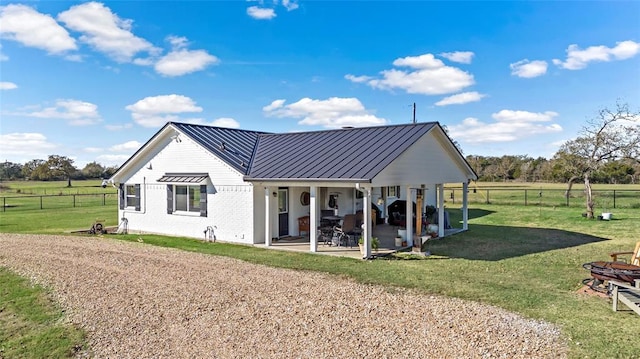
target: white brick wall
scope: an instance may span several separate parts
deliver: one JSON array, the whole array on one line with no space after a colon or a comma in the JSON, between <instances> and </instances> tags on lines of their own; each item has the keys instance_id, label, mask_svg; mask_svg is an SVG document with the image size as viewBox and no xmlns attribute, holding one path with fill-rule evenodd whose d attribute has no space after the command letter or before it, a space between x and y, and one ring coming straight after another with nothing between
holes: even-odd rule
<instances>
[{"instance_id":1,"label":"white brick wall","mask_svg":"<svg viewBox=\"0 0 640 359\"><path fill-rule=\"evenodd\" d=\"M139 161L132 173L123 180L125 184L141 184L141 209L138 213L131 208L119 211L119 218L127 218L130 232L155 233L204 239L207 226L214 227L217 240L250 244L263 240L264 234L254 229L254 211L253 207L254 189L252 185L243 181L241 174L184 136L181 136L181 142L168 140L163 142L164 147L158 145L155 152L146 156ZM196 212L187 214L167 213L167 184L156 181L167 172L202 173L209 173L207 201L207 217L201 217ZM264 216L255 218L262 222Z\"/></svg>"}]
</instances>

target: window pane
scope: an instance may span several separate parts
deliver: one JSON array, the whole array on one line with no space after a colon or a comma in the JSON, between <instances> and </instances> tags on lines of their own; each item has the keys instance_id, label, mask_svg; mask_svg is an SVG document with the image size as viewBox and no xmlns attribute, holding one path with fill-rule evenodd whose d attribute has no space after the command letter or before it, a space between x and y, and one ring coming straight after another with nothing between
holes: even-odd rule
<instances>
[{"instance_id":1,"label":"window pane","mask_svg":"<svg viewBox=\"0 0 640 359\"><path fill-rule=\"evenodd\" d=\"M178 211L187 211L187 204L188 200L187 193L187 186L176 186L176 191L175 210Z\"/></svg>"},{"instance_id":2,"label":"window pane","mask_svg":"<svg viewBox=\"0 0 640 359\"><path fill-rule=\"evenodd\" d=\"M200 188L195 186L190 186L189 189L189 211L196 212L200 212Z\"/></svg>"},{"instance_id":3,"label":"window pane","mask_svg":"<svg viewBox=\"0 0 640 359\"><path fill-rule=\"evenodd\" d=\"M138 204L138 199L136 195L136 186L134 185L127 185L126 188L126 206L129 207L136 207Z\"/></svg>"},{"instance_id":4,"label":"window pane","mask_svg":"<svg viewBox=\"0 0 640 359\"><path fill-rule=\"evenodd\" d=\"M135 196L136 194L136 186L134 185L127 185L126 191L128 196Z\"/></svg>"},{"instance_id":5,"label":"window pane","mask_svg":"<svg viewBox=\"0 0 640 359\"><path fill-rule=\"evenodd\" d=\"M279 191L278 189L278 199L279 213L287 213L288 211L288 190L284 189L280 189Z\"/></svg>"}]
</instances>

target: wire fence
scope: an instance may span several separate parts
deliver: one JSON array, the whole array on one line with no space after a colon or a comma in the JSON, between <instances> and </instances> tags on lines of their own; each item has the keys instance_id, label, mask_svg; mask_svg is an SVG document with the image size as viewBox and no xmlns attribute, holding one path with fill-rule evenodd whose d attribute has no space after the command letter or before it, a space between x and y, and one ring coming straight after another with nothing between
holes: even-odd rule
<instances>
[{"instance_id":1,"label":"wire fence","mask_svg":"<svg viewBox=\"0 0 640 359\"><path fill-rule=\"evenodd\" d=\"M468 204L490 204L536 206L559 207L584 207L586 199L584 191L580 190L572 190L567 197L565 189L540 189L542 190L529 189L491 188L493 189L474 188L468 190ZM593 200L596 207L604 209L628 208L629 209L640 208L640 190L594 190L592 193ZM462 188L445 188L446 202L462 204Z\"/></svg>"},{"instance_id":2,"label":"wire fence","mask_svg":"<svg viewBox=\"0 0 640 359\"><path fill-rule=\"evenodd\" d=\"M54 209L72 208L81 207L110 206L117 206L118 202L118 197L117 193L93 193L89 194L74 194L23 196L1 197L0 202L2 205L2 212L11 211L26 211L31 210Z\"/></svg>"}]
</instances>

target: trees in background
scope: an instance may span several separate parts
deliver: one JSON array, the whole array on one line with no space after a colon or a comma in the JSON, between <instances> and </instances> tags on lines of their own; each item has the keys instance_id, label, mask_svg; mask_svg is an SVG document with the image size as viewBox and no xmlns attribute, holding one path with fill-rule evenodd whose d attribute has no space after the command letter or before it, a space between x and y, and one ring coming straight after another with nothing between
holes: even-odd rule
<instances>
[{"instance_id":1,"label":"trees in background","mask_svg":"<svg viewBox=\"0 0 640 359\"><path fill-rule=\"evenodd\" d=\"M117 170L119 166L104 166L96 161L86 164L82 170L80 170L74 166L74 161L66 156L54 155L50 155L47 160L39 159L34 159L23 164L6 161L0 164L0 181L30 179L28 180L45 181L66 180L68 186L71 186L71 180L84 179L97 179L110 178Z\"/></svg>"},{"instance_id":2,"label":"trees in background","mask_svg":"<svg viewBox=\"0 0 640 359\"><path fill-rule=\"evenodd\" d=\"M43 171L48 171L47 174L49 178L55 180L66 179L68 182L67 186L71 188L71 180L74 175L77 171L73 164L74 161L65 156L54 155L50 155L45 163L40 167L44 166Z\"/></svg>"},{"instance_id":3,"label":"trees in background","mask_svg":"<svg viewBox=\"0 0 640 359\"><path fill-rule=\"evenodd\" d=\"M582 178L585 187L586 207L587 218L594 218L591 183L598 171L606 176L610 172L612 177L624 177L630 169L615 161L625 160L640 161L640 126L636 123L640 118L640 112L634 113L629 110L628 104L617 103L614 110L607 108L601 109L593 119L589 120L580 132L578 137L563 144L560 149L561 158L571 160L571 165L565 162L566 166L564 170L570 171L569 186L570 190L573 181Z\"/></svg>"}]
</instances>

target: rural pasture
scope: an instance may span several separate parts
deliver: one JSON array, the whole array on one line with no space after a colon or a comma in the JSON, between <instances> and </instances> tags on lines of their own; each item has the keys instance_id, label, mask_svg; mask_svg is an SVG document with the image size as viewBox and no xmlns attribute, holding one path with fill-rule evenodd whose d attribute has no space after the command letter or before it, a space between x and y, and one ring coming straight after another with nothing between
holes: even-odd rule
<instances>
[{"instance_id":1,"label":"rural pasture","mask_svg":"<svg viewBox=\"0 0 640 359\"><path fill-rule=\"evenodd\" d=\"M527 205L500 204L496 183L486 184L478 183L476 193L490 188L491 202L470 204L470 231L428 243L432 256L399 256L371 261L268 250L254 247L219 243L207 243L197 240L150 235L135 235L113 236L121 239L221 256L226 256L264 265L310 271L317 271L350 278L362 283L383 285L393 292L406 288L486 303L557 325L569 340L571 357L635 357L640 351L640 343L637 339L639 317L629 312L612 312L609 299L587 294L580 283L589 273L581 267L583 263L599 260L608 260L608 252L630 250L640 238L640 208L634 204L640 202L640 186L617 186L614 190L625 192L625 204L615 208L601 197L596 206L596 214L606 211L614 214L611 221L589 220L582 217L583 206L544 205L535 201ZM105 219L108 226L117 224L116 204L49 209L8 210L0 213L0 232L31 233L67 233L72 230L87 229L98 218ZM453 202L448 196L446 204L454 226L462 219L455 192ZM533 193L543 188L542 198L552 188L563 189L557 185L518 184L518 193L525 188ZM19 328L12 332L0 332L0 343L22 335ZM594 191L613 191L615 188L595 185ZM78 345L60 339L60 346ZM574 185L574 195L578 196L582 186ZM1 281L0 291L7 290L7 282Z\"/></svg>"}]
</instances>

